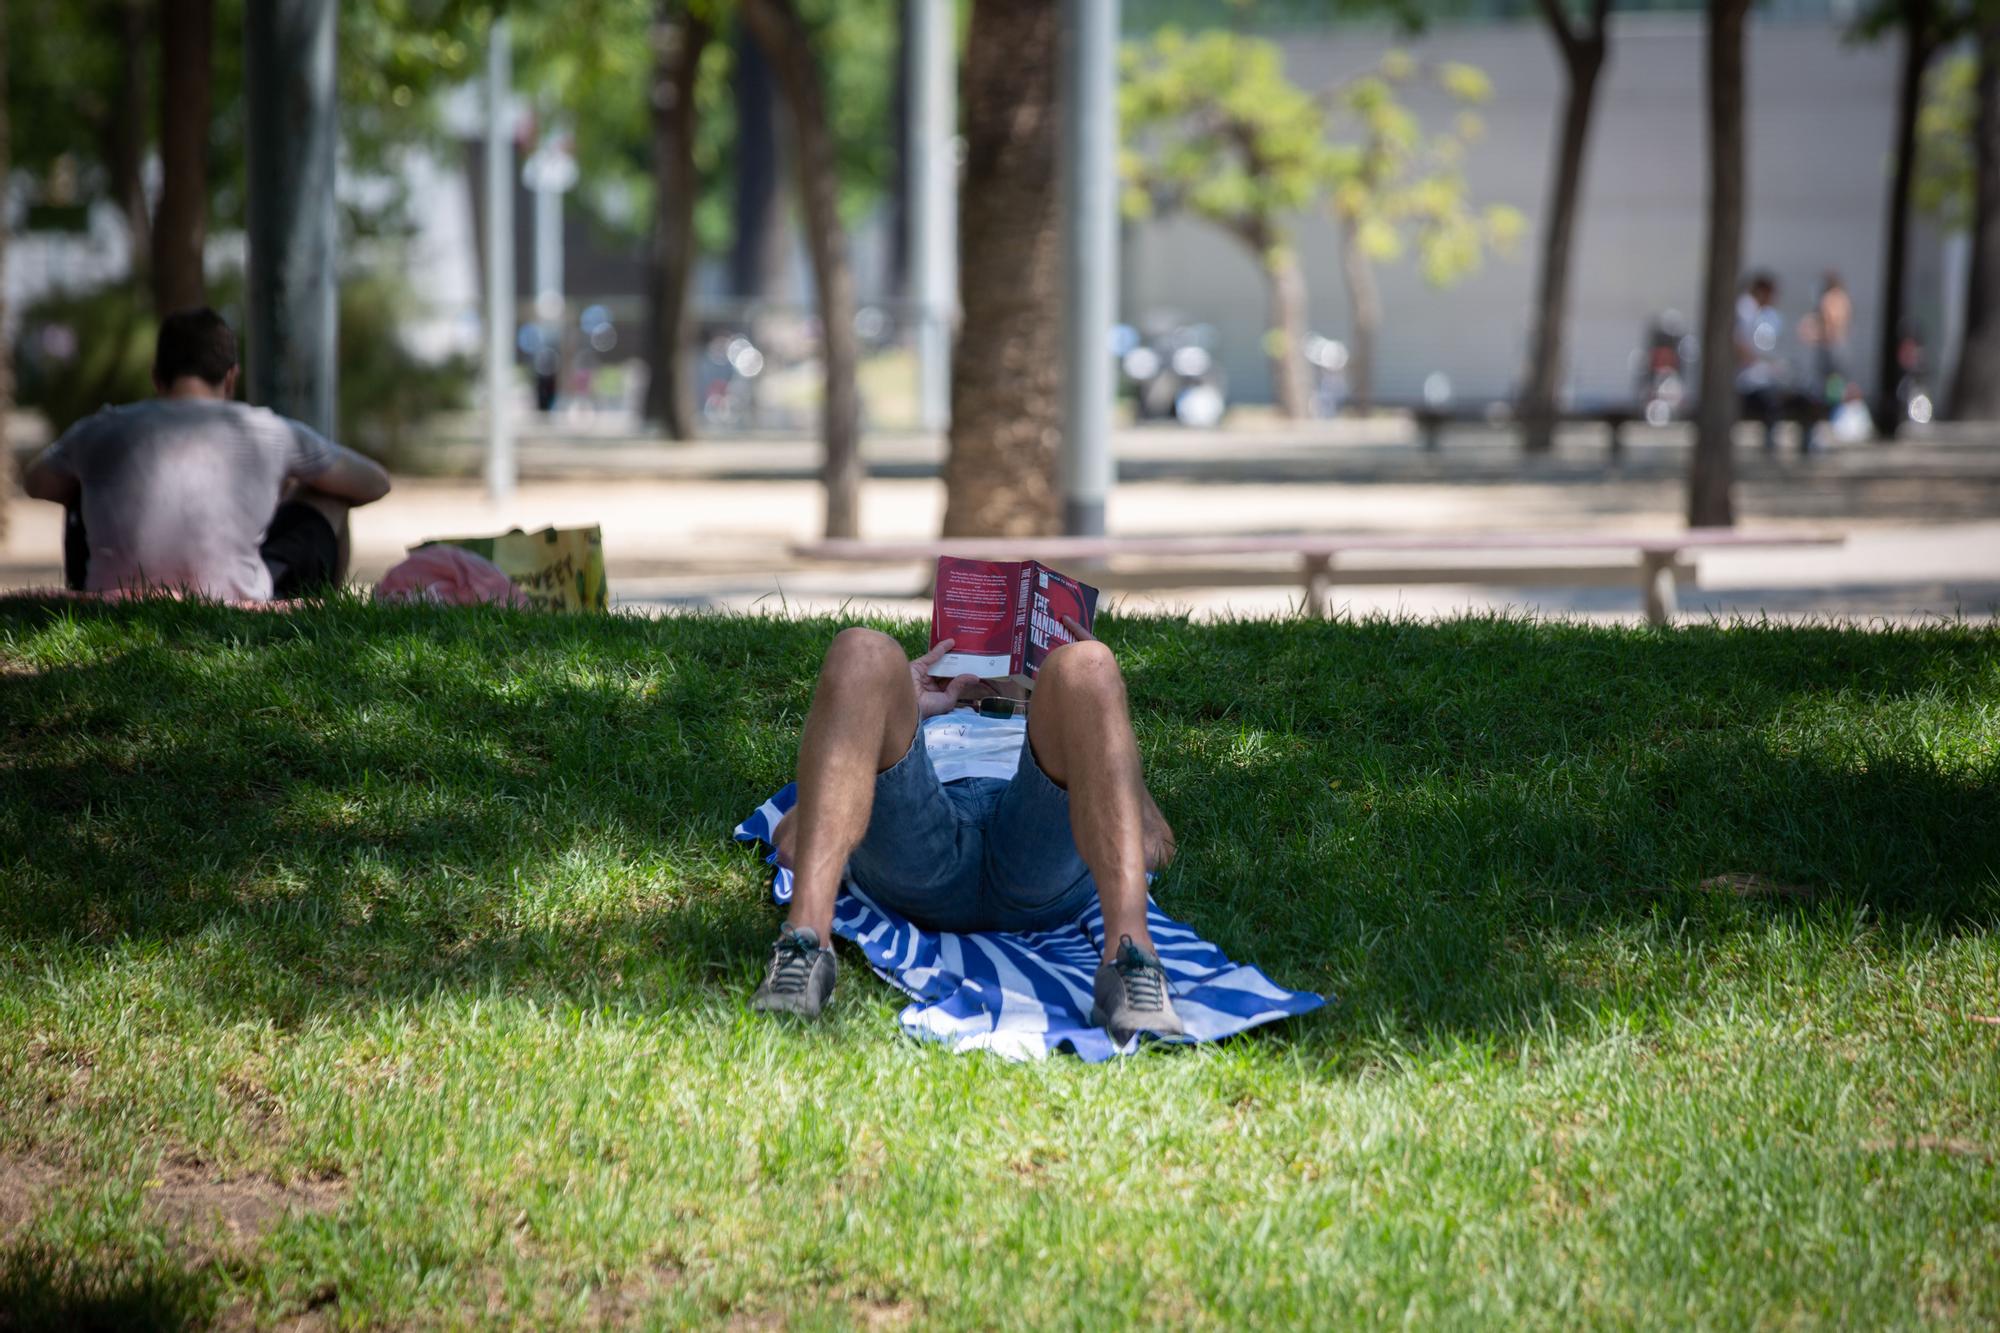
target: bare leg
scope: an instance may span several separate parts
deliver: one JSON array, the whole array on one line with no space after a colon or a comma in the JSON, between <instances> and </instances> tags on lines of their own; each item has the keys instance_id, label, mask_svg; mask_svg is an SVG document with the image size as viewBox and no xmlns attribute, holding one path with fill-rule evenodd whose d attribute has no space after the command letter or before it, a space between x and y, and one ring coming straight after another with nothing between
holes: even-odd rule
<instances>
[{"instance_id":1,"label":"bare leg","mask_svg":"<svg viewBox=\"0 0 2000 1333\"><path fill-rule=\"evenodd\" d=\"M872 810L876 776L896 764L908 751L919 719L909 660L897 640L874 630L850 628L837 635L827 652L802 737L797 765L798 803L781 827L781 844L787 848L794 879L788 921L795 928L811 928L823 944L830 940L833 908L848 858L866 831Z\"/></svg>"},{"instance_id":2,"label":"bare leg","mask_svg":"<svg viewBox=\"0 0 2000 1333\"><path fill-rule=\"evenodd\" d=\"M1034 755L1045 774L1068 791L1074 841L1097 886L1105 922L1107 959L1114 956L1121 936L1129 935L1138 947L1155 952L1147 927L1147 894L1144 823L1148 801L1122 677L1112 652L1100 642L1086 641L1059 647L1042 665L1029 714L1028 734Z\"/></svg>"}]
</instances>

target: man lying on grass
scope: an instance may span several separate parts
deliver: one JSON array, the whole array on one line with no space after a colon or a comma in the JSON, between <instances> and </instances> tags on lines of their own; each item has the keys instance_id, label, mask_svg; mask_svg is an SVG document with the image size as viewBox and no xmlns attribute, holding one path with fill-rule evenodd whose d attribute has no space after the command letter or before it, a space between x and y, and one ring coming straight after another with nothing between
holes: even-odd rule
<instances>
[{"instance_id":1,"label":"man lying on grass","mask_svg":"<svg viewBox=\"0 0 2000 1333\"><path fill-rule=\"evenodd\" d=\"M1095 975L1092 1019L1121 1044L1139 1032L1176 1036L1184 1032L1148 930L1148 872L1167 864L1175 839L1144 783L1123 681L1112 653L1073 620L1063 619L1077 642L1057 648L1043 661L1026 715L988 716L960 702L998 692L975 675L933 678L932 669L954 644L947 638L913 661L887 634L857 627L840 632L827 652L802 737L797 768L798 801L774 833L779 860L793 872L793 897L752 1008L816 1017L829 1000L836 976L831 940L835 898L847 873L870 899L925 929L956 932L1045 930L1073 923L1095 895L1102 907L1107 951Z\"/></svg>"}]
</instances>

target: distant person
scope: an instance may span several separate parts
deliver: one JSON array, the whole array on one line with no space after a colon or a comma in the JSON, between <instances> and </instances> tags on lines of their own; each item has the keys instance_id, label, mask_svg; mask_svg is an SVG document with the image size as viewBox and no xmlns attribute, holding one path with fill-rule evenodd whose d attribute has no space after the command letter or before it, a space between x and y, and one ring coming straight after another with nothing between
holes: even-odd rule
<instances>
[{"instance_id":1,"label":"distant person","mask_svg":"<svg viewBox=\"0 0 2000 1333\"><path fill-rule=\"evenodd\" d=\"M387 495L391 480L380 466L294 420L234 400L239 370L235 334L213 309L176 312L161 322L153 370L157 398L101 411L75 424L28 466L23 477L27 495L66 506L65 575L69 587L101 592L132 588L173 588L227 601L261 601L335 587L345 579L349 548L347 511Z\"/></svg>"},{"instance_id":2,"label":"distant person","mask_svg":"<svg viewBox=\"0 0 2000 1333\"><path fill-rule=\"evenodd\" d=\"M1815 351L1815 383L1831 404L1846 399L1847 382L1850 378L1848 351L1853 315L1851 298L1838 271L1828 269L1823 276L1821 290L1814 314Z\"/></svg>"},{"instance_id":3,"label":"distant person","mask_svg":"<svg viewBox=\"0 0 2000 1333\"><path fill-rule=\"evenodd\" d=\"M1777 353L1785 323L1775 304L1778 287L1772 275L1760 271L1751 276L1736 308L1734 343L1737 369L1736 382L1744 418L1763 423L1765 452L1775 452L1778 425L1783 418L1796 412L1796 394L1787 382L1786 365ZM1809 435L1801 435L1801 452L1808 447Z\"/></svg>"}]
</instances>

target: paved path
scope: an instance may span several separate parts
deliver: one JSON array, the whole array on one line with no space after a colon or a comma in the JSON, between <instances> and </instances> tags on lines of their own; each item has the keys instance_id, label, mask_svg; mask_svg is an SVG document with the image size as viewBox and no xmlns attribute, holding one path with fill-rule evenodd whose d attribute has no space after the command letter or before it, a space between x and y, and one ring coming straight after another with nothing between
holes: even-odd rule
<instances>
[{"instance_id":1,"label":"paved path","mask_svg":"<svg viewBox=\"0 0 2000 1333\"><path fill-rule=\"evenodd\" d=\"M356 576L372 581L411 544L432 536L596 522L603 527L614 598L630 608L713 607L837 611L844 607L920 611L921 568L862 569L800 566L784 548L818 534L822 502L814 474L818 449L808 441L757 438L676 446L641 440L526 441L523 484L514 499L497 508L466 478L401 478L391 498L355 514ZM1523 461L1504 432L1458 431L1436 455L1415 450L1399 423L1321 423L1291 431L1126 430L1118 435L1121 481L1108 513L1113 532L1132 534L1354 531L1670 530L1681 525L1685 433L1638 430L1622 463L1608 464L1599 438L1586 430L1567 437L1554 457ZM1739 518L1763 527L1846 530L1851 540L1839 551L1719 552L1699 557L1700 587L1683 595L1683 611L1799 618L1829 615L1907 621L1941 615L1993 616L2000 607L2000 445L1945 438L1890 447L1853 446L1807 461L1740 450ZM1421 586L1336 589L1335 604L1348 612L1424 615L1497 608L1637 621L1636 593L1620 589ZM937 440L903 435L869 440L863 534L880 540L934 535L943 504ZM1291 568L1274 564L1270 588L1172 588L1113 594L1125 604L1206 614L1282 614L1300 597ZM55 507L17 500L8 539L0 545L0 587L46 584L57 579Z\"/></svg>"}]
</instances>

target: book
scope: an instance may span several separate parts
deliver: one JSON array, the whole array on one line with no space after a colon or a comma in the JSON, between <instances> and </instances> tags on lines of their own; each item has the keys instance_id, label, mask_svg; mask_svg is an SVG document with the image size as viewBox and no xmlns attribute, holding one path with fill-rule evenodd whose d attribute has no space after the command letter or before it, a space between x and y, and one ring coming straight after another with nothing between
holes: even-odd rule
<instances>
[{"instance_id":1,"label":"book","mask_svg":"<svg viewBox=\"0 0 2000 1333\"><path fill-rule=\"evenodd\" d=\"M1031 688L1045 657L1056 648L1074 640L1061 621L1066 615L1088 630L1092 628L1099 590L1034 561L984 561L946 556L938 560L933 600L930 645L953 638L955 647L933 669L940 679L969 673L993 681L1010 680Z\"/></svg>"}]
</instances>

